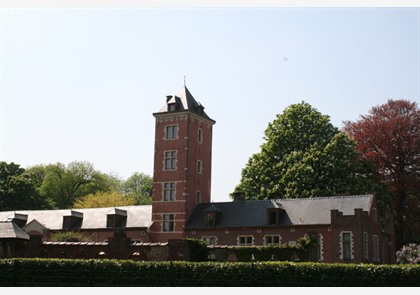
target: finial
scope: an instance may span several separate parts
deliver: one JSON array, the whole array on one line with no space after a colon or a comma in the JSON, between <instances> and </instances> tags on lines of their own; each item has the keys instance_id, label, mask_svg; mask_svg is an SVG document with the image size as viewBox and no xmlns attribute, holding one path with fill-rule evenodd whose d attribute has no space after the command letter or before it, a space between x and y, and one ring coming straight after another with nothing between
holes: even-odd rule
<instances>
[{"instance_id":1,"label":"finial","mask_svg":"<svg viewBox=\"0 0 420 295\"><path fill-rule=\"evenodd\" d=\"M186 76L184 76L184 86L186 86Z\"/></svg>"}]
</instances>

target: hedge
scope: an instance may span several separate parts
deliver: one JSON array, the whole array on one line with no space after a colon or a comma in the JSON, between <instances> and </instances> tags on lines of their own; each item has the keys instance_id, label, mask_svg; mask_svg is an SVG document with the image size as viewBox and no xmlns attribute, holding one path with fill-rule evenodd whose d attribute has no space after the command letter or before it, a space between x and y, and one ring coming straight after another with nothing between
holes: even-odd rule
<instances>
[{"instance_id":1,"label":"hedge","mask_svg":"<svg viewBox=\"0 0 420 295\"><path fill-rule=\"evenodd\" d=\"M7 287L164 287L168 286L181 287L334 287L420 287L420 265L381 265L359 264L337 264L298 262L189 262L182 261L166 262L147 262L127 260L104 260L91 259L87 260L67 259L0 259L0 287Z\"/></svg>"}]
</instances>

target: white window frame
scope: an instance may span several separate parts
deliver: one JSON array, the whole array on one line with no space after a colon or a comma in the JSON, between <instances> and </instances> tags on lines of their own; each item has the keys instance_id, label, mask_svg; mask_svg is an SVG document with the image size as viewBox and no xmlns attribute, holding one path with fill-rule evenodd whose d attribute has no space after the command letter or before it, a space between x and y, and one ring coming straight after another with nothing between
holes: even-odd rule
<instances>
[{"instance_id":1,"label":"white window frame","mask_svg":"<svg viewBox=\"0 0 420 295\"><path fill-rule=\"evenodd\" d=\"M253 246L254 244L254 236L250 235L239 235L237 238L237 244L240 246ZM245 239L245 241L241 241L241 239Z\"/></svg>"},{"instance_id":2,"label":"white window frame","mask_svg":"<svg viewBox=\"0 0 420 295\"><path fill-rule=\"evenodd\" d=\"M178 125L176 124L172 125L166 125L164 130L165 134L164 139L167 140L173 140L178 139Z\"/></svg>"},{"instance_id":3,"label":"white window frame","mask_svg":"<svg viewBox=\"0 0 420 295\"><path fill-rule=\"evenodd\" d=\"M169 213L167 214L163 214L162 217L162 232L174 232L175 230L175 214Z\"/></svg>"},{"instance_id":4,"label":"white window frame","mask_svg":"<svg viewBox=\"0 0 420 295\"><path fill-rule=\"evenodd\" d=\"M281 235L265 235L264 238L264 245L280 245L282 240L282 239ZM274 241L269 242L268 239L272 239L271 240L274 238L278 238L278 242L272 242Z\"/></svg>"},{"instance_id":5,"label":"white window frame","mask_svg":"<svg viewBox=\"0 0 420 295\"><path fill-rule=\"evenodd\" d=\"M342 231L340 234L340 259L343 260L347 261L355 259L354 258L354 244L353 233L350 231ZM349 259L344 257L344 239L344 234L349 234L350 238L349 244L350 250L349 248L350 254L350 255Z\"/></svg>"},{"instance_id":6,"label":"white window frame","mask_svg":"<svg viewBox=\"0 0 420 295\"><path fill-rule=\"evenodd\" d=\"M324 255L323 242L323 236L322 234L318 234L317 237L317 257L318 261L322 261L324 260L323 253Z\"/></svg>"},{"instance_id":7,"label":"white window frame","mask_svg":"<svg viewBox=\"0 0 420 295\"><path fill-rule=\"evenodd\" d=\"M163 194L163 201L175 201L176 199L176 182L166 182L162 184Z\"/></svg>"},{"instance_id":8,"label":"white window frame","mask_svg":"<svg viewBox=\"0 0 420 295\"><path fill-rule=\"evenodd\" d=\"M166 150L168 151L164 151L163 168L164 171L172 171L177 169L177 150Z\"/></svg>"},{"instance_id":9,"label":"white window frame","mask_svg":"<svg viewBox=\"0 0 420 295\"><path fill-rule=\"evenodd\" d=\"M203 236L202 239L203 240L205 241L207 245L217 245L218 241L217 236Z\"/></svg>"}]
</instances>

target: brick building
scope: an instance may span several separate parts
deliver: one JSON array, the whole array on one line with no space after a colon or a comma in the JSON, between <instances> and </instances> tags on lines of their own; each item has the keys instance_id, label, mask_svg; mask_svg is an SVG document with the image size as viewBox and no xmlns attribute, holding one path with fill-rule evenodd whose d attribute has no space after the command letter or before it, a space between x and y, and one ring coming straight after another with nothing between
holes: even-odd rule
<instances>
[{"instance_id":1,"label":"brick building","mask_svg":"<svg viewBox=\"0 0 420 295\"><path fill-rule=\"evenodd\" d=\"M324 262L379 263L395 263L395 254L393 224L392 216L386 214L380 219L375 195L337 196L303 199L281 199L257 201L245 201L242 195L237 194L232 202L211 202L211 184L212 140L214 120L209 117L202 106L184 85L176 95L167 96L165 105L155 114L155 138L152 206L124 206L116 208L96 208L69 210L19 211L0 212L0 257L13 256L30 238L39 238L47 248L50 233L70 230L82 232L91 240L90 249L98 250L115 240L114 233L116 229L124 229L125 235L121 241L128 239L124 251L132 251L123 255L126 259L135 253L150 253L145 250L132 250L127 246L160 246L187 238L204 239L212 250L235 246L249 246L272 245L287 243L294 244L299 238L309 234L318 237L317 260ZM79 252L71 257L78 257L82 252L79 244Z\"/></svg>"}]
</instances>

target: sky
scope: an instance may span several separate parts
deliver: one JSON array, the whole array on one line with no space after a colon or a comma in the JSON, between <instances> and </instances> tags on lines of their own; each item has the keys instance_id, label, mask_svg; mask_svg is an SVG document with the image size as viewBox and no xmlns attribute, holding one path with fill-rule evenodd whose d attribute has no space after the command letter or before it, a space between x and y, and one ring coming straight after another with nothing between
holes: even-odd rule
<instances>
[{"instance_id":1,"label":"sky","mask_svg":"<svg viewBox=\"0 0 420 295\"><path fill-rule=\"evenodd\" d=\"M23 167L60 162L90 161L97 170L126 179L137 171L153 176L154 115L165 103L166 95L175 95L185 84L193 96L204 106L207 113L216 123L213 128L212 202L230 201L229 195L240 181L241 172L251 155L260 151L265 128L290 105L306 101L324 115L328 115L333 125L341 129L344 121L354 121L367 114L372 107L386 103L388 99L404 99L420 103L420 7L234 7L188 7L184 6L140 7L25 7L3 6L0 11L0 161L13 162Z\"/></svg>"}]
</instances>

